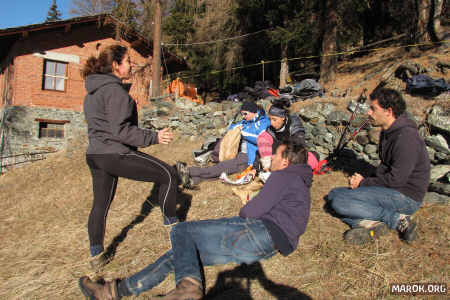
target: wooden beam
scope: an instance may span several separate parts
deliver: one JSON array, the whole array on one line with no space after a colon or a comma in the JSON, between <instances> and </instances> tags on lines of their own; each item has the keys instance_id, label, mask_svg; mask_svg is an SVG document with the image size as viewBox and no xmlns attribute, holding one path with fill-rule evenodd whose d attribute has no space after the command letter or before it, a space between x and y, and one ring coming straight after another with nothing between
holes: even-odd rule
<instances>
[{"instance_id":1,"label":"wooden beam","mask_svg":"<svg viewBox=\"0 0 450 300\"><path fill-rule=\"evenodd\" d=\"M71 24L66 24L65 27L65 33L66 33L70 32L71 28Z\"/></svg>"},{"instance_id":2,"label":"wooden beam","mask_svg":"<svg viewBox=\"0 0 450 300\"><path fill-rule=\"evenodd\" d=\"M29 32L27 31L23 31L22 34L23 37L26 38L29 36Z\"/></svg>"},{"instance_id":3,"label":"wooden beam","mask_svg":"<svg viewBox=\"0 0 450 300\"><path fill-rule=\"evenodd\" d=\"M70 120L58 120L44 119L36 118L35 121L48 123L53 124L61 124L70 123Z\"/></svg>"}]
</instances>

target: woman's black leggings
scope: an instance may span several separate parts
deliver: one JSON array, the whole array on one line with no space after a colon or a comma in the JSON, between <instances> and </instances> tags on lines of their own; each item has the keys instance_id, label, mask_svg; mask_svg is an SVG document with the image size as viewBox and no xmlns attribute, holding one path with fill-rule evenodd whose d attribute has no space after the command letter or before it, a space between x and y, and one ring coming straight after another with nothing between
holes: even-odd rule
<instances>
[{"instance_id":1,"label":"woman's black leggings","mask_svg":"<svg viewBox=\"0 0 450 300\"><path fill-rule=\"evenodd\" d=\"M90 154L86 155L86 160L92 174L94 199L88 222L88 233L91 246L103 246L105 231L106 219L110 205L114 197L119 176L122 177L139 181L153 182L159 185L159 202L163 215L167 217L176 217L176 200L178 181L177 173L175 169L159 159L138 151L132 151L125 154Z\"/></svg>"}]
</instances>

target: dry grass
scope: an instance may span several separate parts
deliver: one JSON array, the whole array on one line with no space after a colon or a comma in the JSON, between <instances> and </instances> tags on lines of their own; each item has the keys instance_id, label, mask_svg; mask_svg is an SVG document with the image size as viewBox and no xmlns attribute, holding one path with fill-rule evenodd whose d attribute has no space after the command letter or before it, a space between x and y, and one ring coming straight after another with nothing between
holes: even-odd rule
<instances>
[{"instance_id":1,"label":"dry grass","mask_svg":"<svg viewBox=\"0 0 450 300\"><path fill-rule=\"evenodd\" d=\"M205 268L207 290L210 299L340 299L398 299L388 294L389 283L408 282L440 282L449 283L449 217L450 210L448 206L425 206L418 211L419 239L411 245L403 244L393 232L366 246L348 246L341 238L347 226L323 210L324 198L332 187L347 185L345 175L339 171L313 178L311 216L306 233L301 237L298 249L288 257L278 256L246 269L232 264ZM0 177L0 235L1 239L0 258L1 269L0 299L83 299L76 283L79 277L90 273L87 262L88 252L87 220L92 201L91 178L84 157L85 144L81 142L71 145L71 152L61 152L28 166L12 170ZM130 275L152 262L169 248L168 229L162 225L161 213L158 208L148 211L143 205L152 188L152 184L121 179L108 216L105 246L109 245L120 237L114 260L106 269L103 275L108 279ZM194 220L237 215L241 206L239 198L231 194L231 188L218 182L205 182L200 185L200 191L187 191L183 198L191 201L186 220ZM180 160L187 160L192 165L191 150L199 147L202 140L191 140L178 137L171 146L155 145L144 151L171 163ZM153 290L133 299L144 299L149 295L165 293L174 287L173 277L169 276L164 282Z\"/></svg>"}]
</instances>

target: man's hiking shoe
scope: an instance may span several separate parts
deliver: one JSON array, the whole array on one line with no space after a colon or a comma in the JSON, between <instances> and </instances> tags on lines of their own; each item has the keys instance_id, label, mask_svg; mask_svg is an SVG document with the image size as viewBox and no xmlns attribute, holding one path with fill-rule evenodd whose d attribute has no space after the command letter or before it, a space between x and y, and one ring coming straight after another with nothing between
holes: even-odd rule
<instances>
[{"instance_id":1,"label":"man's hiking shoe","mask_svg":"<svg viewBox=\"0 0 450 300\"><path fill-rule=\"evenodd\" d=\"M198 281L188 277L186 277L179 281L175 289L171 291L165 296L160 298L155 298L162 300L199 300L203 298L203 294L202 285Z\"/></svg>"},{"instance_id":2,"label":"man's hiking shoe","mask_svg":"<svg viewBox=\"0 0 450 300\"><path fill-rule=\"evenodd\" d=\"M351 244L357 245L361 245L369 242L374 240L380 236L384 235L388 233L387 225L381 222L378 222L372 226L368 228L364 227L358 227L348 230L344 234L344 240Z\"/></svg>"},{"instance_id":3,"label":"man's hiking shoe","mask_svg":"<svg viewBox=\"0 0 450 300\"><path fill-rule=\"evenodd\" d=\"M118 300L122 298L119 296L118 289L117 280L113 280L113 281L102 284L91 281L89 277L84 276L79 279L79 287L86 299L93 300Z\"/></svg>"},{"instance_id":4,"label":"man's hiking shoe","mask_svg":"<svg viewBox=\"0 0 450 300\"><path fill-rule=\"evenodd\" d=\"M197 156L194 152L194 161L198 163L201 166L206 166L210 160L211 159L211 155L213 151L212 150L198 155Z\"/></svg>"},{"instance_id":5,"label":"man's hiking shoe","mask_svg":"<svg viewBox=\"0 0 450 300\"><path fill-rule=\"evenodd\" d=\"M188 181L184 186L184 188L192 190L197 190L199 189L198 185L195 184L193 179L190 176L188 180Z\"/></svg>"},{"instance_id":6,"label":"man's hiking shoe","mask_svg":"<svg viewBox=\"0 0 450 300\"><path fill-rule=\"evenodd\" d=\"M400 238L404 241L408 243L412 242L413 241L417 238L417 234L416 229L417 225L416 222L412 221L409 215L401 215L398 223L396 228L399 233Z\"/></svg>"},{"instance_id":7,"label":"man's hiking shoe","mask_svg":"<svg viewBox=\"0 0 450 300\"><path fill-rule=\"evenodd\" d=\"M105 252L103 252L99 254L90 258L89 261L91 268L94 272L100 272L112 259L113 258L105 254Z\"/></svg>"},{"instance_id":8,"label":"man's hiking shoe","mask_svg":"<svg viewBox=\"0 0 450 300\"><path fill-rule=\"evenodd\" d=\"M176 167L177 171L180 181L181 184L184 188L189 182L190 177L189 175L189 171L185 163L181 162L177 161L179 162L176 162Z\"/></svg>"}]
</instances>

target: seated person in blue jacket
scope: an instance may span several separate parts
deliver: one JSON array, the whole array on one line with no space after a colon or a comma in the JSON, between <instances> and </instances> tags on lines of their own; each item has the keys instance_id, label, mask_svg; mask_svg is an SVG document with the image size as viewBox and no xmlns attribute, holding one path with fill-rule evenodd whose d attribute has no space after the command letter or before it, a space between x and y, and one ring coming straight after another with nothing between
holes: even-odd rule
<instances>
[{"instance_id":1,"label":"seated person in blue jacket","mask_svg":"<svg viewBox=\"0 0 450 300\"><path fill-rule=\"evenodd\" d=\"M306 151L303 146L289 141L280 144L272 158L271 170L272 174L258 195L244 205L240 211L239 216L221 219L185 222L179 223L173 226L170 235L172 248L154 262L139 272L121 280L117 279L103 284L93 282L86 276L80 278L79 283L80 289L87 298L100 300L111 299L118 300L125 296L138 295L153 288L163 281L169 273L175 272L176 288L160 299L171 300L203 299L203 292L200 265L209 266L233 262L250 264L257 261L270 258L279 252L286 257L298 247L299 237L305 232L310 212L310 189L312 182L312 170L306 163Z\"/></svg>"},{"instance_id":2,"label":"seated person in blue jacket","mask_svg":"<svg viewBox=\"0 0 450 300\"><path fill-rule=\"evenodd\" d=\"M413 241L416 237L416 223L410 218L420 207L429 184L430 174L430 163L428 154L423 140L419 135L416 123L405 115L406 104L400 93L391 89L381 88L375 90L370 96L371 103L368 114L371 125L381 127L380 138L378 148L380 163L373 176L365 178L356 172L349 180L350 188L341 187L333 189L328 196L328 200L331 206L341 217L344 222L350 225L351 229L345 232L344 239L348 242L354 244L363 244L370 241L379 236L388 232L387 227L398 231L401 239L407 242Z\"/></svg>"},{"instance_id":3,"label":"seated person in blue jacket","mask_svg":"<svg viewBox=\"0 0 450 300\"><path fill-rule=\"evenodd\" d=\"M236 157L233 159L220 162L212 166L204 167L198 167L194 166L187 168L183 163L177 162L177 169L183 186L188 188L196 185L203 180L217 178L224 172L228 175L241 172L254 165L257 152L257 137L270 126L270 121L263 109L260 109L255 102L246 101L242 105L240 111L243 117L242 121L230 125L228 131L240 125L241 129L241 138L240 149ZM219 149L216 145L215 150Z\"/></svg>"}]
</instances>

